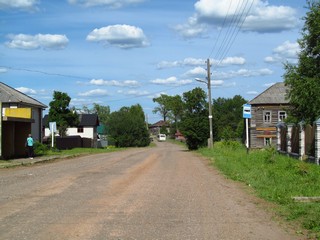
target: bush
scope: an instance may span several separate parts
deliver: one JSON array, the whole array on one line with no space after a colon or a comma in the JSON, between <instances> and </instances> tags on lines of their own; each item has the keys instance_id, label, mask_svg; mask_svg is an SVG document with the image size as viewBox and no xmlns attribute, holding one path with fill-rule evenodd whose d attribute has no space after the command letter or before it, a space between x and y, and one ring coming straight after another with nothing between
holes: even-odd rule
<instances>
[{"instance_id":1,"label":"bush","mask_svg":"<svg viewBox=\"0 0 320 240\"><path fill-rule=\"evenodd\" d=\"M34 152L36 156L38 156L45 155L48 151L49 150L47 146L47 145L41 143L36 141L34 144Z\"/></svg>"}]
</instances>

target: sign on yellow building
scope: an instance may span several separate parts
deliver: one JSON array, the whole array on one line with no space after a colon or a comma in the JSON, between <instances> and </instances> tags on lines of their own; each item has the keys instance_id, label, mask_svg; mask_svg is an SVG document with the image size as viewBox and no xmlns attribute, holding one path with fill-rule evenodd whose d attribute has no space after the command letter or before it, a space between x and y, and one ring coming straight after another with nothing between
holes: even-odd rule
<instances>
[{"instance_id":1,"label":"sign on yellow building","mask_svg":"<svg viewBox=\"0 0 320 240\"><path fill-rule=\"evenodd\" d=\"M8 117L19 118L31 119L31 108L4 108L4 116Z\"/></svg>"}]
</instances>

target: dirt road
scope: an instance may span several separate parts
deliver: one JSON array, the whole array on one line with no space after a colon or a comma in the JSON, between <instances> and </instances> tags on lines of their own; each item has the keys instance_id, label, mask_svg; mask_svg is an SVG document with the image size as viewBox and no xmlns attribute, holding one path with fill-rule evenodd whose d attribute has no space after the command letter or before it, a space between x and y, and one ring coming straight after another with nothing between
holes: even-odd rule
<instances>
[{"instance_id":1,"label":"dirt road","mask_svg":"<svg viewBox=\"0 0 320 240\"><path fill-rule=\"evenodd\" d=\"M0 169L0 239L56 240L75 239L97 239L101 240L112 239L135 239L139 240L164 239L198 240L211 239L226 240L241 239L249 240L266 239L276 239L287 240L298 239L271 220L271 216L256 205L255 198L245 193L238 185L226 179L208 165L206 160L173 144L162 142L151 148L133 149L112 153L87 156L28 167L20 167L13 169Z\"/></svg>"}]
</instances>

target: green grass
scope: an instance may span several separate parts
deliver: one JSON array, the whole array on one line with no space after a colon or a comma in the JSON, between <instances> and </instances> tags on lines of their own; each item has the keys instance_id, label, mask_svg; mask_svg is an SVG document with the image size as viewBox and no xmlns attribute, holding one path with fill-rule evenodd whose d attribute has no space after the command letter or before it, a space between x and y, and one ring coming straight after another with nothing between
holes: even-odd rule
<instances>
[{"instance_id":1,"label":"green grass","mask_svg":"<svg viewBox=\"0 0 320 240\"><path fill-rule=\"evenodd\" d=\"M211 159L213 165L223 172L227 177L244 183L252 188L258 196L277 205L276 209L276 213L284 219L289 221L298 222L302 228L308 230L313 238L320 239L320 203L300 203L292 201L292 197L303 196L309 197L320 196L320 166L310 164L278 154L273 148L262 150L255 150L251 151L247 154L245 147L237 143L224 143L220 142L215 144L213 149L203 148L199 150L201 154Z\"/></svg>"}]
</instances>

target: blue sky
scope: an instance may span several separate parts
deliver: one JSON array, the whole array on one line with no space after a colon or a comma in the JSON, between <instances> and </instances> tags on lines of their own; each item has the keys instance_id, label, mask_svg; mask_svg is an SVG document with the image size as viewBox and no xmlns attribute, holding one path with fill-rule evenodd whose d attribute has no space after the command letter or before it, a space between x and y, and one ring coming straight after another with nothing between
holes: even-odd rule
<instances>
[{"instance_id":1,"label":"blue sky","mask_svg":"<svg viewBox=\"0 0 320 240\"><path fill-rule=\"evenodd\" d=\"M140 104L148 117L149 123L154 123L162 118L152 112L156 104L151 100L161 94L176 95L200 86L206 91L206 84L196 81L195 78L206 79L206 59L211 61L212 98L231 98L235 95L240 95L247 100L252 99L274 83L283 81L283 63L287 61L295 64L299 47L296 41L301 37L302 19L306 12L304 0L273 0L267 1L255 0L86 0L0 0L0 81L48 105L52 99L53 91L66 92L72 99L70 106L91 108L93 103L111 107L111 111L116 111L125 106Z\"/></svg>"}]
</instances>

